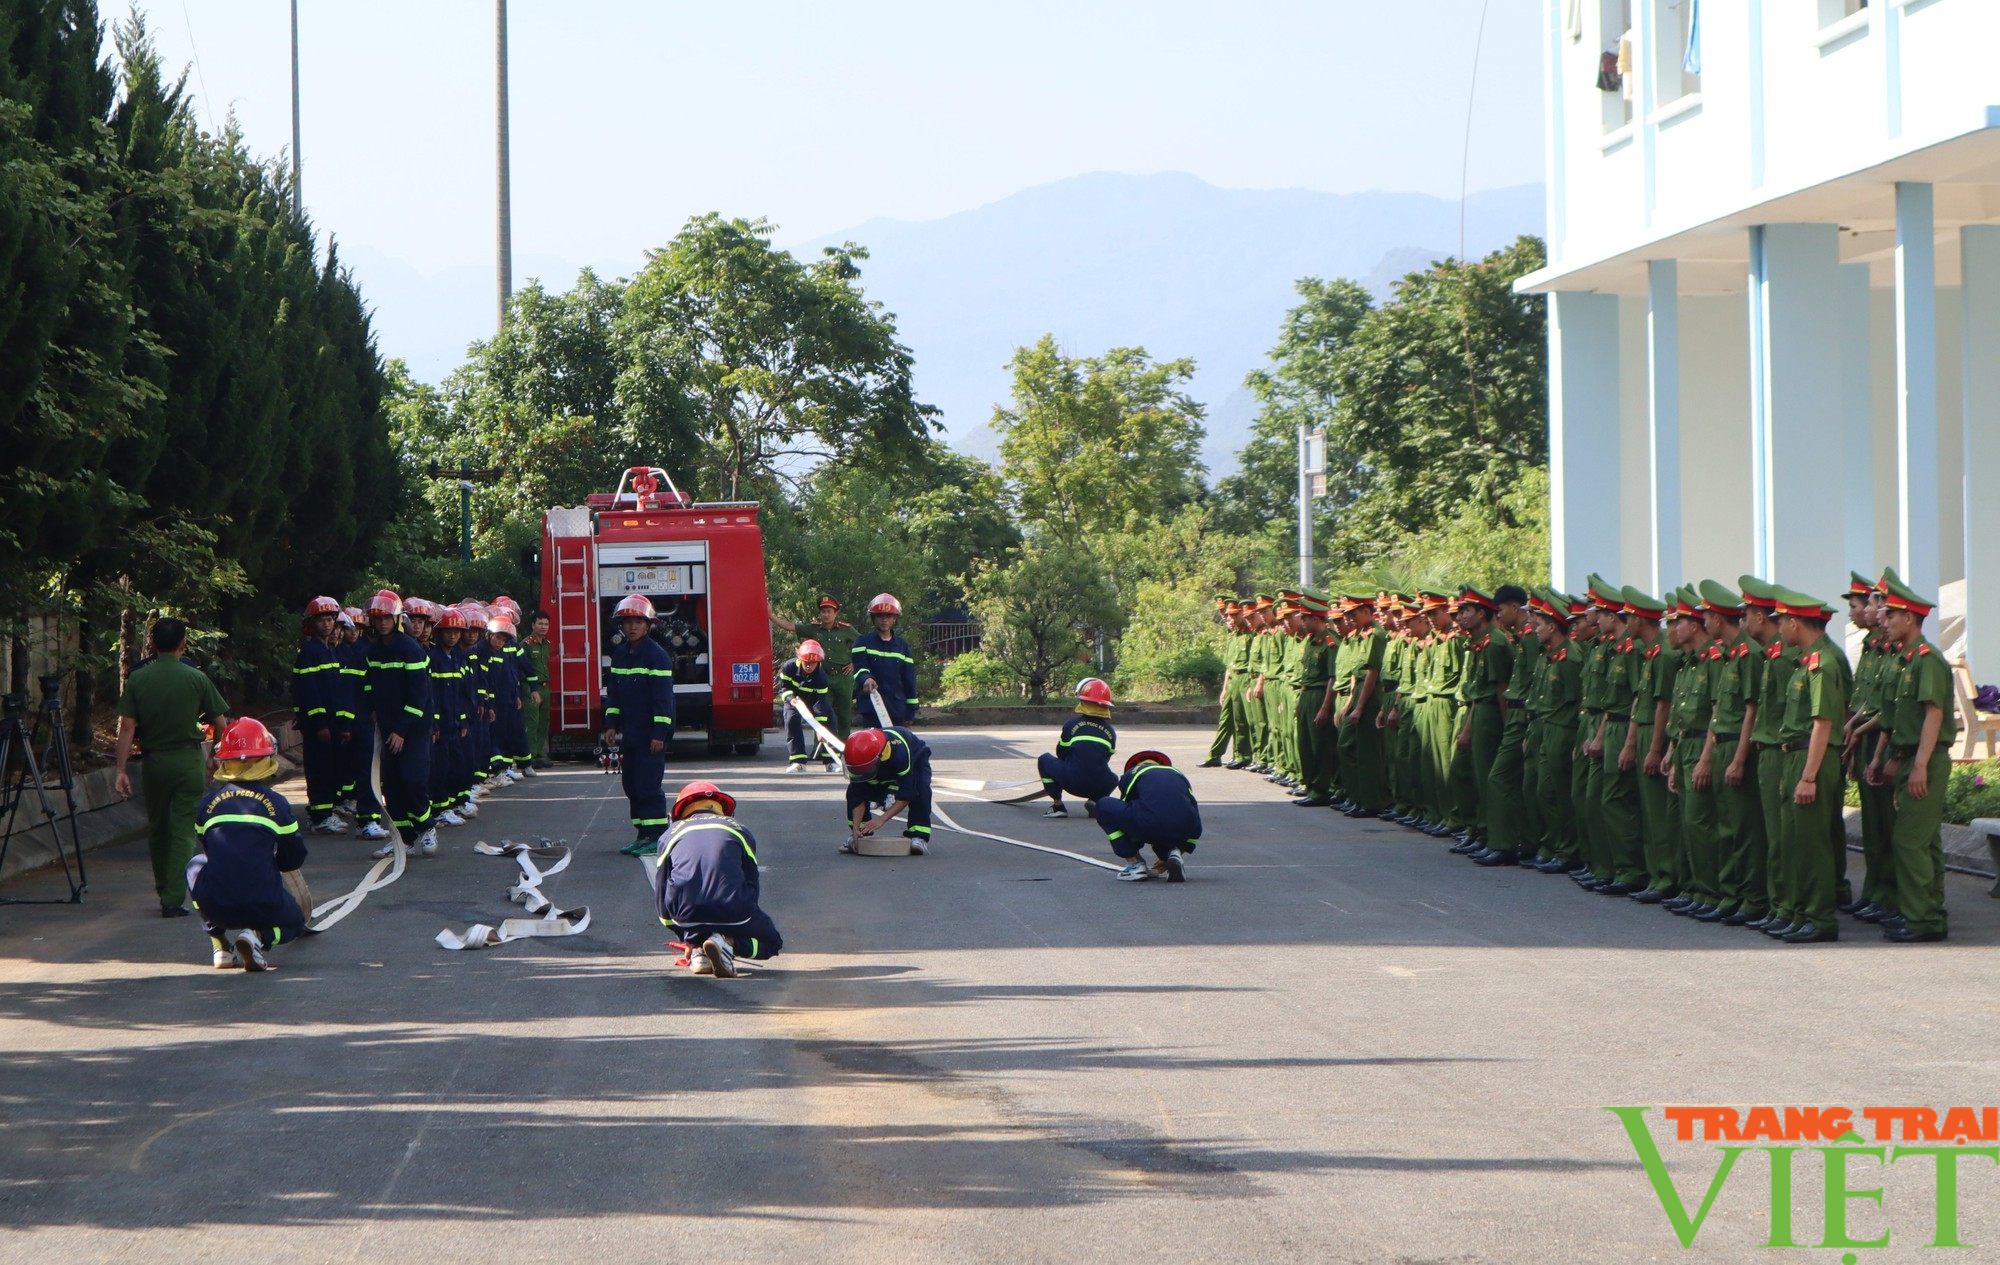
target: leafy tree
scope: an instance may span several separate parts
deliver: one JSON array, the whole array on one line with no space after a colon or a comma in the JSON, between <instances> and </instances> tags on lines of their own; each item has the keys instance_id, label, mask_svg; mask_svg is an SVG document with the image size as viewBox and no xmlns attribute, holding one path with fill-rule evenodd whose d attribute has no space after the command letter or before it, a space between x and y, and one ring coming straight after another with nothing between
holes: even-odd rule
<instances>
[{"instance_id":1,"label":"leafy tree","mask_svg":"<svg viewBox=\"0 0 2000 1265\"><path fill-rule=\"evenodd\" d=\"M1059 666L1074 662L1089 648L1091 632L1115 633L1126 617L1113 583L1101 564L1086 550L1056 542L1045 544L1031 542L1011 560L983 568L973 584L974 610L982 622L984 654L1007 665L1025 686L1033 703L1042 704Z\"/></svg>"},{"instance_id":2,"label":"leafy tree","mask_svg":"<svg viewBox=\"0 0 2000 1265\"><path fill-rule=\"evenodd\" d=\"M1182 389L1195 371L1192 359L1155 362L1143 348L1119 348L1097 358L1074 358L1063 354L1050 334L1015 353L1012 407L996 407L993 424L1001 439L1002 474L1015 493L1023 522L1074 548L1165 518L1201 497L1203 472L1199 457L1205 409Z\"/></svg>"}]
</instances>

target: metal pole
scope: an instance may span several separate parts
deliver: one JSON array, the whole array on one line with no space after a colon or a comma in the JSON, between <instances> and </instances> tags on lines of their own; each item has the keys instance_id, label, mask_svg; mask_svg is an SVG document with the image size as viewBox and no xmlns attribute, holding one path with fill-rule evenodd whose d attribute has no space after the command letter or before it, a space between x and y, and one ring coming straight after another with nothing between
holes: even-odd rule
<instances>
[{"instance_id":1,"label":"metal pole","mask_svg":"<svg viewBox=\"0 0 2000 1265\"><path fill-rule=\"evenodd\" d=\"M298 0L290 0L291 28L292 116L292 152L293 200L295 216L302 216L300 90Z\"/></svg>"},{"instance_id":2,"label":"metal pole","mask_svg":"<svg viewBox=\"0 0 2000 1265\"><path fill-rule=\"evenodd\" d=\"M1312 585L1313 529L1312 519L1311 476L1307 473L1309 437L1308 428L1302 423L1298 429L1298 547L1299 581L1302 587Z\"/></svg>"},{"instance_id":3,"label":"metal pole","mask_svg":"<svg viewBox=\"0 0 2000 1265\"><path fill-rule=\"evenodd\" d=\"M496 0L496 77L497 185L497 254L498 328L504 326L511 295L511 247L509 110L508 99L508 32L506 0Z\"/></svg>"}]
</instances>

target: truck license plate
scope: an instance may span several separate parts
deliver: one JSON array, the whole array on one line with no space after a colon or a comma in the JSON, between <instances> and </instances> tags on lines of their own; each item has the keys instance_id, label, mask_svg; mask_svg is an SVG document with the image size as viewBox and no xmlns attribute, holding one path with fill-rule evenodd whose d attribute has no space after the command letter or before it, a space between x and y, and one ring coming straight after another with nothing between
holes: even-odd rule
<instances>
[{"instance_id":1,"label":"truck license plate","mask_svg":"<svg viewBox=\"0 0 2000 1265\"><path fill-rule=\"evenodd\" d=\"M738 685L752 685L761 683L761 663L732 663L732 683Z\"/></svg>"}]
</instances>

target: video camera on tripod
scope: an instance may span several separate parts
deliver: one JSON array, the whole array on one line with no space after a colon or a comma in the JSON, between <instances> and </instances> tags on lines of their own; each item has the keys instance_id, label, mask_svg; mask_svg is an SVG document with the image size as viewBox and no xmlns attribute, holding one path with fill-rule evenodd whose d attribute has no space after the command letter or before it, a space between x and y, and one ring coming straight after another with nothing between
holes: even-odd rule
<instances>
[{"instance_id":1,"label":"video camera on tripod","mask_svg":"<svg viewBox=\"0 0 2000 1265\"><path fill-rule=\"evenodd\" d=\"M13 845L20 809L32 786L43 821L21 829L24 839L46 825L56 860L61 864L69 890L67 898L0 898L0 904L79 904L87 885L78 831L73 771L60 695L62 676L53 672L37 678L43 694L40 720L32 729L27 722L28 698L19 692L0 695L0 814L4 814L4 833L0 833L0 869ZM36 754L35 734L45 723L50 738L45 750L53 767L54 788L63 792L66 809L59 815L50 797L51 784ZM59 821L66 819L69 830L69 851L65 853Z\"/></svg>"}]
</instances>

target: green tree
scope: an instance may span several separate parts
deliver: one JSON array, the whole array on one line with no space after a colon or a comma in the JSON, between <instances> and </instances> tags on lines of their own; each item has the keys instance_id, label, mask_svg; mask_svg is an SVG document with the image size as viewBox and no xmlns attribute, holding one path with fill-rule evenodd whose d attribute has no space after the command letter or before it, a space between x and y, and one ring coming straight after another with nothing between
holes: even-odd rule
<instances>
[{"instance_id":1,"label":"green tree","mask_svg":"<svg viewBox=\"0 0 2000 1265\"><path fill-rule=\"evenodd\" d=\"M1046 701L1049 686L1059 666L1077 661L1089 647L1092 633L1116 634L1126 617L1115 586L1101 564L1086 550L1056 542L1041 544L1032 541L1013 558L983 567L973 584L974 612L982 623L984 654L1006 665L1024 685L1035 705Z\"/></svg>"},{"instance_id":2,"label":"green tree","mask_svg":"<svg viewBox=\"0 0 2000 1265\"><path fill-rule=\"evenodd\" d=\"M1000 437L1001 473L1015 493L1023 523L1077 549L1117 532L1161 520L1201 497L1203 471L1199 457L1205 409L1183 390L1195 369L1192 359L1155 362L1143 348L1118 348L1096 358L1075 358L1063 354L1050 334L1032 346L1019 348L1013 359L1012 406L996 408L992 425Z\"/></svg>"}]
</instances>

